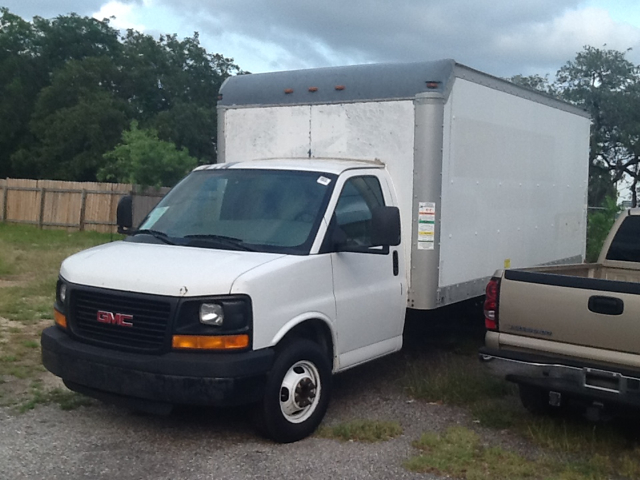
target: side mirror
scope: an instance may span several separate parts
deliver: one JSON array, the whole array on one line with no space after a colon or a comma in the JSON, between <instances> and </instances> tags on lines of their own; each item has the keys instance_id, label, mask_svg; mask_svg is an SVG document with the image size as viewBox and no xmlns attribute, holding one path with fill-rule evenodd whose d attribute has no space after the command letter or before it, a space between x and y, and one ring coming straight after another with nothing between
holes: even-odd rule
<instances>
[{"instance_id":1,"label":"side mirror","mask_svg":"<svg viewBox=\"0 0 640 480\"><path fill-rule=\"evenodd\" d=\"M133 207L132 196L128 195L121 198L118 203L117 208L117 219L118 233L124 234L128 234L131 229L133 225Z\"/></svg>"},{"instance_id":2,"label":"side mirror","mask_svg":"<svg viewBox=\"0 0 640 480\"><path fill-rule=\"evenodd\" d=\"M372 209L371 230L371 237L373 246L396 246L400 244L401 238L400 213L398 207L393 207L385 206Z\"/></svg>"}]
</instances>

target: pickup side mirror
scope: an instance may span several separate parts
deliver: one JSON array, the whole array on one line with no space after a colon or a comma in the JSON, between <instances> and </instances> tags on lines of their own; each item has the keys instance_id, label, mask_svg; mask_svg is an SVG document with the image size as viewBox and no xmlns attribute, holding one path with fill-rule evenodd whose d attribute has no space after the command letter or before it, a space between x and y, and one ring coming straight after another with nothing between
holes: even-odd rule
<instances>
[{"instance_id":1,"label":"pickup side mirror","mask_svg":"<svg viewBox=\"0 0 640 480\"><path fill-rule=\"evenodd\" d=\"M398 207L387 206L383 207L377 207L372 210L371 229L371 238L373 246L398 246L401 241L400 213Z\"/></svg>"},{"instance_id":2,"label":"pickup side mirror","mask_svg":"<svg viewBox=\"0 0 640 480\"><path fill-rule=\"evenodd\" d=\"M121 198L118 203L117 208L117 219L118 233L123 234L127 234L131 229L133 225L133 207L132 196L128 195Z\"/></svg>"}]
</instances>

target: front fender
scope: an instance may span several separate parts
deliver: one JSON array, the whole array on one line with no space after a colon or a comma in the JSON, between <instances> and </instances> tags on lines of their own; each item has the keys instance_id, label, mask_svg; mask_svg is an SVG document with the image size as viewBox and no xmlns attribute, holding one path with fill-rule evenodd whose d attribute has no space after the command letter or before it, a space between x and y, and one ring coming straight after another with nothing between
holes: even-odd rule
<instances>
[{"instance_id":1,"label":"front fender","mask_svg":"<svg viewBox=\"0 0 640 480\"><path fill-rule=\"evenodd\" d=\"M333 349L332 362L335 370L338 366L337 362L338 358L337 352L338 338L337 332L334 328L330 318L320 312L309 312L299 315L286 322L276 333L271 340L269 344L270 347L274 347L291 331L298 326L308 321L321 321L330 330Z\"/></svg>"}]
</instances>

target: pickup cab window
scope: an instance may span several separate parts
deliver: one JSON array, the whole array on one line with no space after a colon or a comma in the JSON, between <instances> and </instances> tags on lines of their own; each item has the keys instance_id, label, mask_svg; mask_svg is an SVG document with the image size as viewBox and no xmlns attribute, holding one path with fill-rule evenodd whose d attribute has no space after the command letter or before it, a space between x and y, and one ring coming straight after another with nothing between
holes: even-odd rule
<instances>
[{"instance_id":1,"label":"pickup cab window","mask_svg":"<svg viewBox=\"0 0 640 480\"><path fill-rule=\"evenodd\" d=\"M610 247L607 253L606 259L611 260L633 262L640 262L640 216L630 215L623 221L614 237Z\"/></svg>"},{"instance_id":2,"label":"pickup cab window","mask_svg":"<svg viewBox=\"0 0 640 480\"><path fill-rule=\"evenodd\" d=\"M327 173L281 170L215 168L193 172L175 187L144 220L138 233L160 237L166 242L186 246L279 253L308 254L331 194L336 176Z\"/></svg>"},{"instance_id":3,"label":"pickup cab window","mask_svg":"<svg viewBox=\"0 0 640 480\"><path fill-rule=\"evenodd\" d=\"M372 210L385 205L383 196L379 181L375 176L362 176L349 179L345 184L338 200L335 212L336 223L347 236L347 246L368 248L373 246L370 231L371 226Z\"/></svg>"}]
</instances>

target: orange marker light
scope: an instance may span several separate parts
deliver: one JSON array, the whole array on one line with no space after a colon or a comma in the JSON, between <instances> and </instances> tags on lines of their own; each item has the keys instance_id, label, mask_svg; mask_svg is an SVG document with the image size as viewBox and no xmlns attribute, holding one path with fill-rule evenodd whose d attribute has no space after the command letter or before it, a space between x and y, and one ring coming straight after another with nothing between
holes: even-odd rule
<instances>
[{"instance_id":1,"label":"orange marker light","mask_svg":"<svg viewBox=\"0 0 640 480\"><path fill-rule=\"evenodd\" d=\"M335 88L335 90L342 91L340 90L345 90L345 86L343 85L336 85Z\"/></svg>"},{"instance_id":2,"label":"orange marker light","mask_svg":"<svg viewBox=\"0 0 640 480\"><path fill-rule=\"evenodd\" d=\"M172 346L174 349L195 350L234 350L247 348L249 345L249 336L245 334L243 335L209 336L189 335L174 335L172 339Z\"/></svg>"},{"instance_id":3,"label":"orange marker light","mask_svg":"<svg viewBox=\"0 0 640 480\"><path fill-rule=\"evenodd\" d=\"M318 87L309 87L308 90L310 92L314 92L318 91Z\"/></svg>"},{"instance_id":4,"label":"orange marker light","mask_svg":"<svg viewBox=\"0 0 640 480\"><path fill-rule=\"evenodd\" d=\"M427 81L426 83L426 87L429 89L435 89L439 88L440 84L440 82L436 81Z\"/></svg>"},{"instance_id":5,"label":"orange marker light","mask_svg":"<svg viewBox=\"0 0 640 480\"><path fill-rule=\"evenodd\" d=\"M285 94L290 94L294 92L294 90L290 88L286 89L284 91Z\"/></svg>"},{"instance_id":6,"label":"orange marker light","mask_svg":"<svg viewBox=\"0 0 640 480\"><path fill-rule=\"evenodd\" d=\"M61 327L66 329L67 327L67 323L66 316L54 309L54 320L57 325Z\"/></svg>"}]
</instances>

